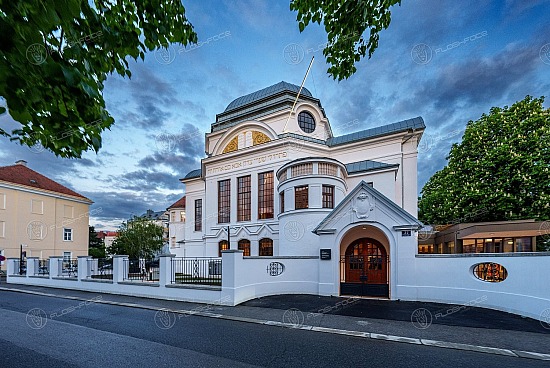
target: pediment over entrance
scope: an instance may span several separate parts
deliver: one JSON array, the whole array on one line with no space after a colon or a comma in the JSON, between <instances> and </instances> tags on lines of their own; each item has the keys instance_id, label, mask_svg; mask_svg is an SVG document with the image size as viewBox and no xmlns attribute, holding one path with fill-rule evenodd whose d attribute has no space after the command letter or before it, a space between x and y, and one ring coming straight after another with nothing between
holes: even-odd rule
<instances>
[{"instance_id":1,"label":"pediment over entrance","mask_svg":"<svg viewBox=\"0 0 550 368\"><path fill-rule=\"evenodd\" d=\"M405 230L418 230L424 225L413 216L375 189L362 180L333 210L313 231L317 235L334 233L350 224L356 223L373 222L384 224L388 228L396 231Z\"/></svg>"}]
</instances>

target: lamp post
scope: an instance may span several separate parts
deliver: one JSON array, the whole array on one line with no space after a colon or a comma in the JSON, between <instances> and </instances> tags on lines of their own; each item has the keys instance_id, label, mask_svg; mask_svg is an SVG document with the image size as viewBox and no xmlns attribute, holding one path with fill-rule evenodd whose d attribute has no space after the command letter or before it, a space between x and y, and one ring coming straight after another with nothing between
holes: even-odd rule
<instances>
[{"instance_id":1,"label":"lamp post","mask_svg":"<svg viewBox=\"0 0 550 368\"><path fill-rule=\"evenodd\" d=\"M24 244L20 244L20 257L19 270L19 274L22 275L23 275L23 247L27 247L28 246Z\"/></svg>"}]
</instances>

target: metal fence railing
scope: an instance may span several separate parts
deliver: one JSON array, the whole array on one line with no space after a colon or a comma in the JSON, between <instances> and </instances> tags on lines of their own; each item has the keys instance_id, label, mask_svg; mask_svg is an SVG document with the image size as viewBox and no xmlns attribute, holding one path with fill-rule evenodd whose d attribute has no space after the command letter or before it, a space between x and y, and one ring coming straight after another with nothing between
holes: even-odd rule
<instances>
[{"instance_id":1,"label":"metal fence railing","mask_svg":"<svg viewBox=\"0 0 550 368\"><path fill-rule=\"evenodd\" d=\"M67 277L76 278L78 275L78 263L77 259L59 259L58 262L58 276L61 277Z\"/></svg>"},{"instance_id":2,"label":"metal fence railing","mask_svg":"<svg viewBox=\"0 0 550 368\"><path fill-rule=\"evenodd\" d=\"M159 260L151 259L146 259L142 258L140 259L125 259L123 262L123 280L126 281L154 282L159 282Z\"/></svg>"},{"instance_id":3,"label":"metal fence railing","mask_svg":"<svg viewBox=\"0 0 550 368\"><path fill-rule=\"evenodd\" d=\"M49 260L47 259L37 259L35 260L34 269L34 275L37 276L45 276L49 275Z\"/></svg>"},{"instance_id":4,"label":"metal fence railing","mask_svg":"<svg viewBox=\"0 0 550 368\"><path fill-rule=\"evenodd\" d=\"M102 279L113 280L113 259L99 259L93 258L87 260L89 273L88 278L91 279Z\"/></svg>"},{"instance_id":5,"label":"metal fence railing","mask_svg":"<svg viewBox=\"0 0 550 368\"><path fill-rule=\"evenodd\" d=\"M171 284L191 284L214 285L221 285L222 275L222 258L171 258Z\"/></svg>"}]
</instances>

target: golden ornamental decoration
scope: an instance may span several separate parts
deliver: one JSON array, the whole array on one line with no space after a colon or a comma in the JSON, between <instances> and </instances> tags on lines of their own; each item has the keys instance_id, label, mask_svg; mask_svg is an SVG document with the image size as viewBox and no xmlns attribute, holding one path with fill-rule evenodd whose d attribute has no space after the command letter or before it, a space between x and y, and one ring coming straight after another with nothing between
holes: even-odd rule
<instances>
[{"instance_id":1,"label":"golden ornamental decoration","mask_svg":"<svg viewBox=\"0 0 550 368\"><path fill-rule=\"evenodd\" d=\"M238 150L238 136L236 136L227 144L222 153L226 153L236 151Z\"/></svg>"},{"instance_id":2,"label":"golden ornamental decoration","mask_svg":"<svg viewBox=\"0 0 550 368\"><path fill-rule=\"evenodd\" d=\"M252 134L253 141L253 145L257 145L265 143L271 141L271 140L268 136L261 132L257 131L253 131Z\"/></svg>"}]
</instances>

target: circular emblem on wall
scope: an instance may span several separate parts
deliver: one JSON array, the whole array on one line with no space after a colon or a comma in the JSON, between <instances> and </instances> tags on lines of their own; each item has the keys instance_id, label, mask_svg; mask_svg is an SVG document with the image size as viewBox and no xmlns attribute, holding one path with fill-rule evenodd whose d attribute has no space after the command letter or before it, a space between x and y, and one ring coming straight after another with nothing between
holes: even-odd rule
<instances>
[{"instance_id":1,"label":"circular emblem on wall","mask_svg":"<svg viewBox=\"0 0 550 368\"><path fill-rule=\"evenodd\" d=\"M29 239L31 240L35 240L37 241L45 239L47 235L47 227L43 222L39 221L32 221L28 224L27 229L27 234Z\"/></svg>"},{"instance_id":2,"label":"circular emblem on wall","mask_svg":"<svg viewBox=\"0 0 550 368\"><path fill-rule=\"evenodd\" d=\"M290 241L297 241L301 239L304 235L305 231L305 227L304 226L301 222L295 221L290 221L285 224L284 229L285 238Z\"/></svg>"},{"instance_id":3,"label":"circular emblem on wall","mask_svg":"<svg viewBox=\"0 0 550 368\"><path fill-rule=\"evenodd\" d=\"M267 267L267 273L271 276L277 276L281 275L284 271L285 267L284 264L283 264L279 262L271 262Z\"/></svg>"}]
</instances>

